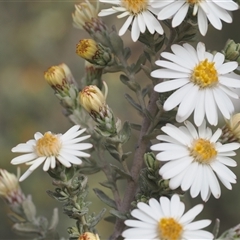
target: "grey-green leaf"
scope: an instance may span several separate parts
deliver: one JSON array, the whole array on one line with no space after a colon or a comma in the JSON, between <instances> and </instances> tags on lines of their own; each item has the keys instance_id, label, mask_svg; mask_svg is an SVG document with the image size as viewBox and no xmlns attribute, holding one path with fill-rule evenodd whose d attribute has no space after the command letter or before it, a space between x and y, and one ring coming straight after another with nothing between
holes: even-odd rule
<instances>
[{"instance_id":1,"label":"grey-green leaf","mask_svg":"<svg viewBox=\"0 0 240 240\"><path fill-rule=\"evenodd\" d=\"M95 188L93 189L98 198L106 204L112 208L116 209L117 207L115 201L113 200L109 197L101 190L97 188Z\"/></svg>"}]
</instances>

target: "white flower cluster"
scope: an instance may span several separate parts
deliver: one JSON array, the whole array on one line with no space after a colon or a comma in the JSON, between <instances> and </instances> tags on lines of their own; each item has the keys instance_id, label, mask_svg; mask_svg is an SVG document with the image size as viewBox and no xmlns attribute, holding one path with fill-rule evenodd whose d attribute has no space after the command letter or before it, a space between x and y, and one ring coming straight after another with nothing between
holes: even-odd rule
<instances>
[{"instance_id":1,"label":"white flower cluster","mask_svg":"<svg viewBox=\"0 0 240 240\"><path fill-rule=\"evenodd\" d=\"M184 126L177 127L171 124L162 127L163 134L156 137L161 142L151 146L151 150L160 152L156 155L156 159L166 163L160 168L159 173L163 179L169 180L169 187L174 190L180 187L183 191L189 190L193 198L200 194L203 201L207 201L212 193L215 198L220 198L221 192L219 181L228 189L232 188L231 184L236 183L236 175L227 167L234 167L238 164L230 157L236 155L234 151L240 147L239 143L232 143L222 144L219 140L222 133L222 129L217 129L214 133L206 124L217 126L220 113L225 119L229 120L234 112L234 106L232 99L239 99L235 89L240 89L240 78L232 73L238 68L238 63L231 61L225 62L225 55L219 52L214 54L207 52L204 43L198 42L196 49L187 43L180 45L175 44L171 46L172 53L162 51L161 56L165 60L158 60L155 64L161 68L151 72L151 76L162 80L153 88L157 92L162 93L171 91L173 92L164 103L163 107L165 111L177 109L176 121L180 123L184 122ZM170 0L166 1L160 0L98 0L103 3L114 4L111 8L100 10L99 17L119 13L118 18L128 17L119 31L119 35L123 35L130 26L131 32L131 37L134 42L138 40L141 34L147 31L152 34L156 32L160 35L164 34L163 20L171 19L172 28L177 27L185 21L196 21L201 34L206 35L209 23L218 30L222 30L222 21L232 23L231 11L238 10L238 4L232 0L224 1L214 0L210 1L204 0ZM184 205L176 194L170 199L161 196L159 202L155 199L150 199L148 204L138 202L138 209L132 210L131 215L138 220L126 220L125 224L130 228L123 232L123 236L126 240L139 239L213 239L213 234L199 229L210 225L209 219L190 223L202 209L201 205L196 206L184 215ZM192 115L196 127L187 120ZM197 17L189 19L191 15Z\"/></svg>"},{"instance_id":2,"label":"white flower cluster","mask_svg":"<svg viewBox=\"0 0 240 240\"><path fill-rule=\"evenodd\" d=\"M127 17L127 19L120 30L119 35L123 35L131 24L132 22L131 35L133 41L137 41L141 33L144 33L147 29L152 35L155 31L161 34L165 33L159 20L172 19L172 27L174 28L180 25L186 17L189 10L191 11L193 16L197 15L197 19L199 30L202 35L206 35L208 28L208 21L212 24L215 29L222 30L222 24L221 20L228 23L232 23L232 18L230 12L238 9L238 4L232 0L224 1L214 0L210 1L206 0L198 0L194 1L184 0L170 0L166 1L162 0L98 0L104 3L112 4L115 5L108 9L104 9L100 11L99 16L105 16L117 13L121 13L116 17L120 18Z\"/></svg>"}]
</instances>

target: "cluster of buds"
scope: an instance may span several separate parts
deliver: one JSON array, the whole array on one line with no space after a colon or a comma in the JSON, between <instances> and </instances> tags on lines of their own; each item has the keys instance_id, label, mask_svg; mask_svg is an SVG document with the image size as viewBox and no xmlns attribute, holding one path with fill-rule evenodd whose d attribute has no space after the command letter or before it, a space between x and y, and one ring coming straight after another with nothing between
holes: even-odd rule
<instances>
[{"instance_id":1,"label":"cluster of buds","mask_svg":"<svg viewBox=\"0 0 240 240\"><path fill-rule=\"evenodd\" d=\"M6 202L10 207L17 206L21 205L25 198L25 196L22 191L19 185L18 179L16 175L10 173L4 169L0 169L0 195Z\"/></svg>"},{"instance_id":2,"label":"cluster of buds","mask_svg":"<svg viewBox=\"0 0 240 240\"><path fill-rule=\"evenodd\" d=\"M104 96L102 92L97 86L93 85L89 85L91 86L86 86L79 94L79 99L80 103L82 106L90 115L98 125L96 130L102 134L100 135L107 136L112 136L116 134L117 133L117 129L115 119L112 111L106 103L106 100L107 90L106 90L106 94ZM105 89L108 89L107 88L106 83L105 85Z\"/></svg>"},{"instance_id":3,"label":"cluster of buds","mask_svg":"<svg viewBox=\"0 0 240 240\"><path fill-rule=\"evenodd\" d=\"M240 43L236 43L232 40L229 39L226 44L223 51L225 55L225 59L229 61L237 61L240 66Z\"/></svg>"},{"instance_id":4,"label":"cluster of buds","mask_svg":"<svg viewBox=\"0 0 240 240\"><path fill-rule=\"evenodd\" d=\"M226 124L222 129L222 134L221 138L223 142L228 142L226 143L235 142L240 142L240 113L238 113L234 115L228 120L226 120Z\"/></svg>"},{"instance_id":5,"label":"cluster of buds","mask_svg":"<svg viewBox=\"0 0 240 240\"><path fill-rule=\"evenodd\" d=\"M76 52L79 56L93 64L104 67L107 66L112 65L114 60L113 56L110 49L106 47L105 48L102 44L98 43L92 39L82 39L84 40L80 40L76 47Z\"/></svg>"}]
</instances>

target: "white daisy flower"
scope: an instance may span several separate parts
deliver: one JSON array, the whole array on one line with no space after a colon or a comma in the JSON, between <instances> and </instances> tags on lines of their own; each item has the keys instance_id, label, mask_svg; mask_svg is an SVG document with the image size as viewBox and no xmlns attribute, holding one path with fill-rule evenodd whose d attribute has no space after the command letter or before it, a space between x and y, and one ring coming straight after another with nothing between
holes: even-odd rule
<instances>
[{"instance_id":1,"label":"white daisy flower","mask_svg":"<svg viewBox=\"0 0 240 240\"><path fill-rule=\"evenodd\" d=\"M161 25L158 21L153 14L158 13L158 9L151 8L151 3L155 0L137 0L139 1L133 0L100 0L98 1L111 4L119 6L113 6L112 8L106 9L100 11L99 16L105 16L110 15L116 13L122 13L116 17L121 18L128 16L127 19L119 31L119 36L122 36L126 32L128 28L132 22L131 36L133 41L136 42L140 36L140 32L143 33L147 30L153 35L155 31L162 35L164 31Z\"/></svg>"},{"instance_id":2,"label":"white daisy flower","mask_svg":"<svg viewBox=\"0 0 240 240\"><path fill-rule=\"evenodd\" d=\"M153 71L150 75L153 77L172 80L160 83L155 86L154 90L161 93L176 90L165 102L163 107L166 112L173 109L179 105L176 117L177 122L182 122L188 118L194 110L194 121L197 126L201 125L206 114L207 121L212 125L217 125L218 121L218 108L226 119L230 119L231 114L234 112L234 106L230 98L238 99L239 97L233 89L234 88L240 88L240 81L229 74L238 67L238 62L230 62L224 63L225 56L219 52L214 55L208 52L206 52L204 43L199 42L196 50L190 45L186 43L182 46L173 44L171 47L173 53L164 52L160 55L167 60L160 60L156 61L157 65L164 68Z\"/></svg>"},{"instance_id":3,"label":"white daisy flower","mask_svg":"<svg viewBox=\"0 0 240 240\"><path fill-rule=\"evenodd\" d=\"M64 134L53 134L50 132L46 132L44 135L38 132L34 136L35 139L30 140L25 143L18 144L16 147L12 148L12 152L25 153L22 155L14 158L11 162L14 165L25 163L27 165L31 165L27 171L21 176L19 180L20 182L27 178L34 170L44 162L43 170L48 172L49 168L55 169L57 161L66 167L71 167L72 164L80 165L83 161L77 157L90 157L90 154L81 151L92 148L92 143L78 143L90 137L90 135L79 137L78 136L85 132L86 129L80 129L80 125L76 125L71 128Z\"/></svg>"},{"instance_id":4,"label":"white daisy flower","mask_svg":"<svg viewBox=\"0 0 240 240\"><path fill-rule=\"evenodd\" d=\"M163 179L170 179L169 183L170 189L175 189L179 187L184 191L190 190L190 194L194 199L200 192L202 200L207 201L212 192L215 198L219 198L221 194L221 191L218 178L226 188L230 190L232 189L231 183L232 184L236 183L236 175L226 166L234 167L238 164L232 159L228 157L236 155L234 151L240 147L240 143L235 143L221 144L218 140L222 133L222 129L218 129L213 135L211 129L206 126L206 121L196 130L194 126L188 121L186 121L185 126L177 127L171 124L162 127L162 131L168 135L157 135L157 139L166 143L157 143L150 148L154 151L161 151L156 155L156 159L163 162L168 161L160 168L159 173Z\"/></svg>"},{"instance_id":5,"label":"white daisy flower","mask_svg":"<svg viewBox=\"0 0 240 240\"><path fill-rule=\"evenodd\" d=\"M169 199L166 197L161 197L159 202L153 198L150 199L148 204L141 202L137 204L138 209L134 209L131 213L132 216L138 220L126 220L125 225L131 228L124 231L121 235L127 240L140 240L175 239L186 239L184 240L193 239L213 239L213 234L209 232L201 229L206 227L211 224L211 220L200 220L192 222L195 218L203 209L203 205L201 204L197 205L184 214L185 204L181 202L179 196L176 194Z\"/></svg>"},{"instance_id":6,"label":"white daisy flower","mask_svg":"<svg viewBox=\"0 0 240 240\"><path fill-rule=\"evenodd\" d=\"M222 24L221 20L228 23L232 23L232 17L229 11L233 11L238 9L238 4L231 0L224 1L214 0L208 1L210 0L169 0L167 1L155 1L152 5L152 7L161 8L158 14L158 20L164 20L172 17L172 26L175 27L179 26L183 22L190 8L194 17L197 14L197 18L199 30L202 35L205 35L208 29L208 19L215 29L222 30Z\"/></svg>"}]
</instances>

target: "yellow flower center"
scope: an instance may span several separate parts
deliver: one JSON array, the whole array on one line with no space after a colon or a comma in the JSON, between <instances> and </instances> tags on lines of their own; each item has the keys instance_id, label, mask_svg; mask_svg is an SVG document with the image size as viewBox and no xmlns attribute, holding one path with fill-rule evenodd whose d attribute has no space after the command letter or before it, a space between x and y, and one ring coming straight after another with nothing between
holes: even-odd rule
<instances>
[{"instance_id":1,"label":"yellow flower center","mask_svg":"<svg viewBox=\"0 0 240 240\"><path fill-rule=\"evenodd\" d=\"M177 222L174 218L162 218L159 222L158 226L159 230L159 235L161 240L176 240L181 239L181 236L183 229L182 225Z\"/></svg>"},{"instance_id":2,"label":"yellow flower center","mask_svg":"<svg viewBox=\"0 0 240 240\"><path fill-rule=\"evenodd\" d=\"M58 136L54 135L49 132L48 132L44 134L44 136L37 141L36 148L37 154L40 156L48 156L46 157L52 156L56 156L58 155L62 145L60 140Z\"/></svg>"},{"instance_id":3,"label":"yellow flower center","mask_svg":"<svg viewBox=\"0 0 240 240\"><path fill-rule=\"evenodd\" d=\"M206 140L201 138L197 140L193 143L192 149L191 147L190 152L190 154L194 157L195 161L200 162L198 163L206 164L210 163L213 158L217 155L217 152L213 144L208 140Z\"/></svg>"},{"instance_id":4,"label":"yellow flower center","mask_svg":"<svg viewBox=\"0 0 240 240\"><path fill-rule=\"evenodd\" d=\"M77 45L76 49L76 53L81 57L87 60L92 60L92 59L98 52L98 48L97 44L94 40L90 39L83 39L82 41L81 39Z\"/></svg>"},{"instance_id":5,"label":"yellow flower center","mask_svg":"<svg viewBox=\"0 0 240 240\"><path fill-rule=\"evenodd\" d=\"M191 80L194 84L198 85L201 89L214 86L218 83L218 74L216 69L214 65L214 62L209 62L206 58L205 60L199 63L194 69L192 73Z\"/></svg>"},{"instance_id":6,"label":"yellow flower center","mask_svg":"<svg viewBox=\"0 0 240 240\"><path fill-rule=\"evenodd\" d=\"M122 4L124 8L125 7L131 14L136 15L146 10L148 5L148 0L122 0Z\"/></svg>"}]
</instances>

